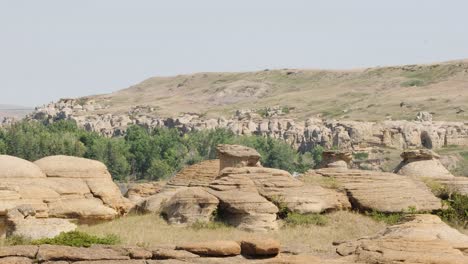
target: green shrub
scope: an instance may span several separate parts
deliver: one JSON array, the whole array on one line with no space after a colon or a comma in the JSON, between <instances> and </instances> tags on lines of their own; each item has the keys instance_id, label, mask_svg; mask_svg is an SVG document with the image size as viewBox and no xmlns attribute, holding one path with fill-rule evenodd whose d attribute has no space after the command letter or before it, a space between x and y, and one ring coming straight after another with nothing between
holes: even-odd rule
<instances>
[{"instance_id":1,"label":"green shrub","mask_svg":"<svg viewBox=\"0 0 468 264\"><path fill-rule=\"evenodd\" d=\"M94 244L109 245L114 245L120 243L120 238L114 234L110 234L103 237L94 236L83 232L77 231L71 231L73 232L62 233L57 236L53 238L46 238L32 241L31 244L38 245L44 244L57 245L61 245L79 247L89 247Z\"/></svg>"},{"instance_id":2,"label":"green shrub","mask_svg":"<svg viewBox=\"0 0 468 264\"><path fill-rule=\"evenodd\" d=\"M273 196L269 198L270 202L272 202L278 209L277 218L279 219L283 219L287 218L290 213L291 213L287 205L284 201L284 198L280 196Z\"/></svg>"},{"instance_id":3,"label":"green shrub","mask_svg":"<svg viewBox=\"0 0 468 264\"><path fill-rule=\"evenodd\" d=\"M401 86L404 87L410 87L423 86L425 85L424 81L417 79L412 79L401 83Z\"/></svg>"},{"instance_id":4,"label":"green shrub","mask_svg":"<svg viewBox=\"0 0 468 264\"><path fill-rule=\"evenodd\" d=\"M405 214L403 213L384 213L380 212L373 210L375 211L366 212L366 215L379 222L383 222L389 225L394 225L400 222L403 218Z\"/></svg>"},{"instance_id":5,"label":"green shrub","mask_svg":"<svg viewBox=\"0 0 468 264\"><path fill-rule=\"evenodd\" d=\"M441 218L443 220L449 224L457 227L468 228L468 196L462 194L456 193L452 193L447 200L444 200L445 205L449 208L440 211L437 213Z\"/></svg>"},{"instance_id":6,"label":"green shrub","mask_svg":"<svg viewBox=\"0 0 468 264\"><path fill-rule=\"evenodd\" d=\"M360 152L356 153L353 153L353 158L357 160L367 160L369 156L370 155L366 152Z\"/></svg>"},{"instance_id":7,"label":"green shrub","mask_svg":"<svg viewBox=\"0 0 468 264\"><path fill-rule=\"evenodd\" d=\"M327 224L328 220L326 216L319 214L312 214L314 213L306 214L301 214L293 212L289 212L284 220L287 226L306 226L311 225L324 226Z\"/></svg>"}]
</instances>

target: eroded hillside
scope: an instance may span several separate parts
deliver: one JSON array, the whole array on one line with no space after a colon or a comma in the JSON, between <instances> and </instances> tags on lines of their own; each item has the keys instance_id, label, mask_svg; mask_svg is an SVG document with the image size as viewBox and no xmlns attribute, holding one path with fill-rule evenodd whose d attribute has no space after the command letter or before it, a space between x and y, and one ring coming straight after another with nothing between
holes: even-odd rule
<instances>
[{"instance_id":1,"label":"eroded hillside","mask_svg":"<svg viewBox=\"0 0 468 264\"><path fill-rule=\"evenodd\" d=\"M199 73L191 75L182 75L171 77L154 77L123 90L109 94L89 97L105 107L95 113L112 113L127 112L131 107L142 105L154 107L156 115L170 117L183 113L197 113L211 117L230 116L238 109L261 109L265 107L279 106L287 110L286 116L302 119L317 115L321 115L326 118L375 121L389 119L413 119L418 111L427 111L433 113L435 120L453 121L467 119L468 115L464 106L468 105L468 60L426 65L411 65L391 67L382 67L343 71L309 70L288 69L238 73Z\"/></svg>"}]
</instances>

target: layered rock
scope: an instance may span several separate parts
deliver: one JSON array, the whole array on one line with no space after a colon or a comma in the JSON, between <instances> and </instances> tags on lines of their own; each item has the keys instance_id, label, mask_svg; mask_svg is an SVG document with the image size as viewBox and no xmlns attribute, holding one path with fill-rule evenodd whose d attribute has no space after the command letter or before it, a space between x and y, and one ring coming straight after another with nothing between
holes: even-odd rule
<instances>
[{"instance_id":1,"label":"layered rock","mask_svg":"<svg viewBox=\"0 0 468 264\"><path fill-rule=\"evenodd\" d=\"M124 196L134 203L138 203L144 199L148 197L156 194L161 191L161 190L165 184L165 182L148 182L146 183L134 183L129 186Z\"/></svg>"},{"instance_id":2,"label":"layered rock","mask_svg":"<svg viewBox=\"0 0 468 264\"><path fill-rule=\"evenodd\" d=\"M194 187L192 188L185 188L178 191L166 202L162 206L161 212L169 223L174 224L193 224L197 222L208 222L212 220L213 214L218 207L219 201L216 197L210 194L202 188L198 187Z\"/></svg>"},{"instance_id":3,"label":"layered rock","mask_svg":"<svg viewBox=\"0 0 468 264\"><path fill-rule=\"evenodd\" d=\"M424 263L443 264L450 263L457 264L468 263L468 236L461 233L442 222L438 216L432 215L409 215L407 222L389 227L381 233L373 237L366 237L358 240L339 244L336 251L341 255L355 255L355 262L366 263Z\"/></svg>"},{"instance_id":4,"label":"layered rock","mask_svg":"<svg viewBox=\"0 0 468 264\"><path fill-rule=\"evenodd\" d=\"M183 169L168 181L167 185L173 187L187 187L208 186L212 180L213 180L219 175L220 167L220 160L217 159L213 160L207 160L187 167Z\"/></svg>"},{"instance_id":5,"label":"layered rock","mask_svg":"<svg viewBox=\"0 0 468 264\"><path fill-rule=\"evenodd\" d=\"M221 172L220 177L247 177L253 182L258 192L269 200L287 207L289 210L301 213L320 213L326 211L349 208L350 204L345 194L331 189L326 189L318 185L307 185L303 182L293 177L286 171L268 168L246 167L242 168L226 168Z\"/></svg>"},{"instance_id":6,"label":"layered rock","mask_svg":"<svg viewBox=\"0 0 468 264\"><path fill-rule=\"evenodd\" d=\"M278 209L274 204L259 194L254 182L248 177L244 175L228 174L221 176L210 184L208 191L219 199L220 203L218 209L218 216L229 224L244 230L255 231L277 230L278 226L276 220Z\"/></svg>"},{"instance_id":7,"label":"layered rock","mask_svg":"<svg viewBox=\"0 0 468 264\"><path fill-rule=\"evenodd\" d=\"M177 117L159 117L148 107L141 107L137 109L130 109L128 113L113 114L105 111L105 107L90 101L81 104L78 100L65 99L36 109L30 118L50 122L66 119L74 120L80 127L109 136L120 136L124 134L129 125L138 125L150 129L161 127L175 128L184 133L208 129L225 128L239 135L260 135L285 140L295 147L305 151L310 150L319 145L329 149L334 146L343 149L351 149L371 146L388 147L401 149L412 148L438 148L449 145L468 146L468 124L460 122L431 121L427 114L419 114L418 121L394 121L372 122L322 120L314 117L302 121L278 117L263 118L256 116L238 116L228 119L222 117L215 119L205 119L196 114L188 114ZM93 114L94 110L99 110L100 114Z\"/></svg>"},{"instance_id":8,"label":"layered rock","mask_svg":"<svg viewBox=\"0 0 468 264\"><path fill-rule=\"evenodd\" d=\"M408 150L403 152L401 156L403 160L397 167L394 171L395 173L408 176L421 177L427 177L440 178L447 177L451 178L453 176L442 164L439 160L440 156L434 152L428 149L421 149L417 150Z\"/></svg>"},{"instance_id":9,"label":"layered rock","mask_svg":"<svg viewBox=\"0 0 468 264\"><path fill-rule=\"evenodd\" d=\"M220 160L220 170L229 167L253 167L260 166L260 161L259 163L261 157L259 153L254 149L239 145L235 145L221 144L217 146L218 157Z\"/></svg>"},{"instance_id":10,"label":"layered rock","mask_svg":"<svg viewBox=\"0 0 468 264\"><path fill-rule=\"evenodd\" d=\"M9 210L8 211L6 221L6 236L18 236L33 239L52 238L63 232L69 232L74 230L78 227L67 219L51 218L35 218L36 211L32 206L26 205L22 205Z\"/></svg>"},{"instance_id":11,"label":"layered rock","mask_svg":"<svg viewBox=\"0 0 468 264\"><path fill-rule=\"evenodd\" d=\"M341 187L345 190L353 208L360 210L373 210L383 212L388 212L419 211L431 211L441 209L441 201L435 197L424 183L416 179L391 173L387 173L374 171L355 170L327 168L308 172L311 174L316 174L336 180Z\"/></svg>"},{"instance_id":12,"label":"layered rock","mask_svg":"<svg viewBox=\"0 0 468 264\"><path fill-rule=\"evenodd\" d=\"M327 150L322 152L322 161L320 165L320 167L325 168L349 168L353 157L352 158L352 153L348 151L339 151Z\"/></svg>"},{"instance_id":13,"label":"layered rock","mask_svg":"<svg viewBox=\"0 0 468 264\"><path fill-rule=\"evenodd\" d=\"M113 182L103 163L74 157L56 156L45 158L33 163L13 157L2 155L0 165L0 218L5 218L7 211L21 205L29 205L34 209L36 218L71 218L86 221L108 220L127 212L131 204L121 195L117 186Z\"/></svg>"}]
</instances>

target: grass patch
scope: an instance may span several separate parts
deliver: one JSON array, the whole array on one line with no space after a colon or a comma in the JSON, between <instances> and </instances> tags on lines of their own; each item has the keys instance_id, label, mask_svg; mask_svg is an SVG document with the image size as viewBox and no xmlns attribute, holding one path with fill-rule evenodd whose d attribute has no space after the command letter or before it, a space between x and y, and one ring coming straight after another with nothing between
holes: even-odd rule
<instances>
[{"instance_id":1,"label":"grass patch","mask_svg":"<svg viewBox=\"0 0 468 264\"><path fill-rule=\"evenodd\" d=\"M44 244L55 245L61 245L77 247L89 247L96 244L103 245L115 245L120 243L120 238L116 235L112 234L108 234L102 237L88 234L83 232L77 231L71 231L73 232L62 233L57 236L53 238L47 238L35 240L20 236L13 236L8 238L4 240L4 245L12 246L17 245L40 245Z\"/></svg>"},{"instance_id":2,"label":"grass patch","mask_svg":"<svg viewBox=\"0 0 468 264\"><path fill-rule=\"evenodd\" d=\"M217 221L215 221L205 222L198 221L189 226L195 230L201 230L205 229L214 230L226 228L232 228L232 227L223 222Z\"/></svg>"},{"instance_id":3,"label":"grass patch","mask_svg":"<svg viewBox=\"0 0 468 264\"><path fill-rule=\"evenodd\" d=\"M308 226L312 225L319 226L323 226L327 225L328 221L327 217L323 215L319 214L301 214L293 212L289 212L284 220L285 224L289 226Z\"/></svg>"},{"instance_id":4,"label":"grass patch","mask_svg":"<svg viewBox=\"0 0 468 264\"><path fill-rule=\"evenodd\" d=\"M394 225L400 222L403 218L405 214L403 213L384 213L376 211L372 211L370 212L366 212L365 214L373 219L378 222L382 222L389 225Z\"/></svg>"},{"instance_id":5,"label":"grass patch","mask_svg":"<svg viewBox=\"0 0 468 264\"><path fill-rule=\"evenodd\" d=\"M353 158L357 160L367 160L369 157L369 153L365 152L356 152L358 153L353 153Z\"/></svg>"},{"instance_id":6,"label":"grass patch","mask_svg":"<svg viewBox=\"0 0 468 264\"><path fill-rule=\"evenodd\" d=\"M412 79L401 83L400 85L403 87L418 87L426 85L424 81L417 79Z\"/></svg>"}]
</instances>

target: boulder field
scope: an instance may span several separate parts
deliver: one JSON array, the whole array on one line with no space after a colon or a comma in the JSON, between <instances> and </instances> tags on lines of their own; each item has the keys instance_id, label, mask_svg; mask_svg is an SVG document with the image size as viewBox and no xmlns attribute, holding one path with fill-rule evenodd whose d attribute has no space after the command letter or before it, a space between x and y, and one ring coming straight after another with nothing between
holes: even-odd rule
<instances>
[{"instance_id":1,"label":"boulder field","mask_svg":"<svg viewBox=\"0 0 468 264\"><path fill-rule=\"evenodd\" d=\"M25 234L28 227L53 225L58 228L55 230L70 231L72 226L64 222L63 219L71 219L86 222L92 222L113 219L128 212L132 205L127 199L122 196L118 187L113 181L105 165L97 161L81 158L66 156L52 156L41 159L33 163L19 158L0 154L0 228L2 235ZM57 233L50 231L37 236L48 237L53 236Z\"/></svg>"}]
</instances>

